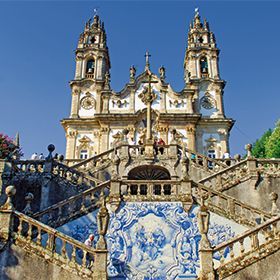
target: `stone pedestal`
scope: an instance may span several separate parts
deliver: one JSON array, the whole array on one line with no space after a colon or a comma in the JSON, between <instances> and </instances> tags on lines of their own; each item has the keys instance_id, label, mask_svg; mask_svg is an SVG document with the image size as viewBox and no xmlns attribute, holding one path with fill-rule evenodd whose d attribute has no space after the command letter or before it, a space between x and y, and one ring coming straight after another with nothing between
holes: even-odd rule
<instances>
[{"instance_id":1,"label":"stone pedestal","mask_svg":"<svg viewBox=\"0 0 280 280\"><path fill-rule=\"evenodd\" d=\"M107 250L96 250L94 257L94 267L93 272L92 279L97 280L106 280L108 279L107 270Z\"/></svg>"},{"instance_id":2,"label":"stone pedestal","mask_svg":"<svg viewBox=\"0 0 280 280\"><path fill-rule=\"evenodd\" d=\"M8 241L9 238L13 228L13 217L12 215L13 211L11 210L0 210L0 240L3 242Z\"/></svg>"}]
</instances>

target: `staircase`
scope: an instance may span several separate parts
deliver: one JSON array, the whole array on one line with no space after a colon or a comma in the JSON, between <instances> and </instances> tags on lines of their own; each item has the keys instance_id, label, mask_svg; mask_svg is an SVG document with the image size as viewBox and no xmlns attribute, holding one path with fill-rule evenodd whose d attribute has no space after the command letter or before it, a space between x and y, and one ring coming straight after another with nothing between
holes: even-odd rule
<instances>
[{"instance_id":1,"label":"staircase","mask_svg":"<svg viewBox=\"0 0 280 280\"><path fill-rule=\"evenodd\" d=\"M59 232L55 229L44 224L26 215L17 211L13 211L10 218L13 220L14 226L10 234L12 241L16 249L18 247L24 250L27 254L35 255L37 256L46 262L58 267L63 270L70 272L77 279L97 279L95 280L107 279L106 265L107 253L107 249L94 249L64 234ZM88 257L90 255L94 257L94 263L91 262ZM5 214L5 210L0 211ZM42 265L43 269L46 265ZM60 278L64 278L62 274Z\"/></svg>"},{"instance_id":2,"label":"staircase","mask_svg":"<svg viewBox=\"0 0 280 280\"><path fill-rule=\"evenodd\" d=\"M213 248L213 257L215 272L219 279L224 279L239 272L241 270L271 255L280 249L280 217L276 216L259 226L247 231L243 234L234 238L223 244L221 244Z\"/></svg>"}]
</instances>

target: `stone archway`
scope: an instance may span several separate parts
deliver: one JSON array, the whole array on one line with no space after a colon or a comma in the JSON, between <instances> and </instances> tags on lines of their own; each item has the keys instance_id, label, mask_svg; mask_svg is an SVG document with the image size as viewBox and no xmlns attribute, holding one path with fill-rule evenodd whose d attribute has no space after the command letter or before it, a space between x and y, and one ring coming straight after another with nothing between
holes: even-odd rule
<instances>
[{"instance_id":1,"label":"stone archway","mask_svg":"<svg viewBox=\"0 0 280 280\"><path fill-rule=\"evenodd\" d=\"M167 169L160 166L148 165L144 165L136 167L129 171L128 176L128 180L170 180L171 178L169 171Z\"/></svg>"}]
</instances>

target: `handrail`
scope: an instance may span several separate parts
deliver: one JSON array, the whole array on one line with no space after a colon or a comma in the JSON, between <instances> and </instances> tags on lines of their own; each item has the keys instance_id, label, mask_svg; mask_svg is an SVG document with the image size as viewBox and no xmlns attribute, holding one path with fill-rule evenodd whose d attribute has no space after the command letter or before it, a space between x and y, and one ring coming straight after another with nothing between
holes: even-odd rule
<instances>
[{"instance_id":1,"label":"handrail","mask_svg":"<svg viewBox=\"0 0 280 280\"><path fill-rule=\"evenodd\" d=\"M72 167L70 167L62 163L55 160L50 161L52 162L48 162L45 160L13 160L12 163L12 168L17 172L21 171L26 172L37 173L35 172L41 173L46 172L47 163L51 164L50 165L50 170L47 170L47 172L51 172L53 175L58 176L63 179L67 180L75 184L80 180L82 181L79 183L85 183L90 185L92 183L97 183L101 181L80 171ZM17 166L19 165L20 167Z\"/></svg>"},{"instance_id":2,"label":"handrail","mask_svg":"<svg viewBox=\"0 0 280 280\"><path fill-rule=\"evenodd\" d=\"M279 250L280 248L280 240L279 235L280 231L279 226L280 216L276 216L268 221L229 240L212 248L214 270L220 279L226 279L230 275L237 272L243 268L260 260Z\"/></svg>"},{"instance_id":3,"label":"handrail","mask_svg":"<svg viewBox=\"0 0 280 280\"><path fill-rule=\"evenodd\" d=\"M226 248L235 243L241 241L239 240L244 239L247 237L264 229L265 229L276 222L280 221L280 216L277 216L265 222L260 225L248 230L241 234L236 236L225 242L215 246L213 249L213 252L216 252Z\"/></svg>"},{"instance_id":4,"label":"handrail","mask_svg":"<svg viewBox=\"0 0 280 280\"><path fill-rule=\"evenodd\" d=\"M228 171L232 170L237 167L247 162L247 159L244 160L239 162L234 165L228 167L224 169L214 173L215 174L212 174L200 180L199 179L199 183L203 183L218 176L219 175L221 175L228 172Z\"/></svg>"},{"instance_id":5,"label":"handrail","mask_svg":"<svg viewBox=\"0 0 280 280\"><path fill-rule=\"evenodd\" d=\"M47 215L47 224L50 220L50 224L57 224L61 225L61 224L66 222L75 217L89 211L91 209L96 206L93 202L92 198L93 198L95 194L101 191L105 188L110 186L110 180L107 181L87 190L55 204L41 211L35 213L31 216L35 219L40 220L45 219L45 215Z\"/></svg>"},{"instance_id":6,"label":"handrail","mask_svg":"<svg viewBox=\"0 0 280 280\"><path fill-rule=\"evenodd\" d=\"M198 183L194 183L192 188L197 188L201 195L207 195L207 199L206 202L210 210L224 216L231 218L237 222L248 226L253 227L257 225L257 220L263 221L266 220L271 219L272 215L271 214L257 208L251 206L237 199L216 190L209 188L202 184Z\"/></svg>"},{"instance_id":7,"label":"handrail","mask_svg":"<svg viewBox=\"0 0 280 280\"><path fill-rule=\"evenodd\" d=\"M106 151L94 156L84 160L82 162L75 164L70 167L74 168L78 168L92 161L94 161L99 158L111 153L115 150L114 149L115 148L110 149ZM117 146L116 149L119 149L120 146Z\"/></svg>"},{"instance_id":8,"label":"handrail","mask_svg":"<svg viewBox=\"0 0 280 280\"><path fill-rule=\"evenodd\" d=\"M53 256L49 259L54 259L62 264L73 264L76 269L80 270L80 273L84 273L88 275L92 274L93 270L89 266L90 260L86 257L89 255L95 256L100 251L88 246L83 243L68 236L36 220L18 211L14 211L13 213L16 226L14 229L14 238L18 245L28 249L25 244L30 244L32 247L32 251L36 253L41 253L41 249L46 250L46 254L50 254Z\"/></svg>"}]
</instances>

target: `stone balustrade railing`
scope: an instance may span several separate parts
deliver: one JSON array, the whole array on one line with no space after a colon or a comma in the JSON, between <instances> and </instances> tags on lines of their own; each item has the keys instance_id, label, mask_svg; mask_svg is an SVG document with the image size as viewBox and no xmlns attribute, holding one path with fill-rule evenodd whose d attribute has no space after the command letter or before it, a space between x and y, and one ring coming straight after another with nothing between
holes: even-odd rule
<instances>
[{"instance_id":1,"label":"stone balustrade railing","mask_svg":"<svg viewBox=\"0 0 280 280\"><path fill-rule=\"evenodd\" d=\"M112 155L115 150L115 149L110 149L106 151L94 156L72 165L72 168L74 168L82 170L86 170L93 167L96 167L106 161L110 160ZM118 150L120 146L119 145L116 149L117 150Z\"/></svg>"},{"instance_id":2,"label":"stone balustrade railing","mask_svg":"<svg viewBox=\"0 0 280 280\"><path fill-rule=\"evenodd\" d=\"M45 258L49 256L48 260L57 264L68 270L75 272L84 277L89 277L94 273L95 265L91 263L88 256L93 256L95 260L98 258L97 254L107 254L107 250L97 250L82 243L34 219L19 212L14 211L13 215L14 223L13 237L15 241L15 244L33 253L40 255L44 254Z\"/></svg>"},{"instance_id":3,"label":"stone balustrade railing","mask_svg":"<svg viewBox=\"0 0 280 280\"><path fill-rule=\"evenodd\" d=\"M209 209L213 212L219 215L232 219L238 223L251 227L255 227L256 225L261 223L266 220L271 219L272 215L264 211L244 203L232 197L213 189L201 184L197 184L193 183L193 193L199 200L202 196L206 198L206 204Z\"/></svg>"},{"instance_id":4,"label":"stone balustrade railing","mask_svg":"<svg viewBox=\"0 0 280 280\"><path fill-rule=\"evenodd\" d=\"M194 152L188 149L182 149L181 145L174 144L159 146L154 146L154 156L159 160L169 159L173 157L178 158L182 158L184 152L185 156L189 158L191 164L195 165L199 168L203 168L203 169L208 171L213 172L227 168L228 166L225 162L207 157L207 156ZM145 145L135 145L121 144L112 149L110 149L102 153L82 161L79 160L77 163L72 165L72 168L80 169L82 171L89 171L92 175L106 168L111 164L114 159L114 154L120 156L122 147L127 149L124 155L130 158L138 158L142 156L145 157ZM69 164L75 162L75 160L68 160L64 161Z\"/></svg>"},{"instance_id":5,"label":"stone balustrade railing","mask_svg":"<svg viewBox=\"0 0 280 280\"><path fill-rule=\"evenodd\" d=\"M50 161L42 160L17 160L12 162L12 169L14 173L23 173L24 175L29 174L33 174L50 173L54 175L75 185L80 185L84 184L88 186L95 186L95 184L101 182L95 178L88 175L76 169L63 164L54 160Z\"/></svg>"},{"instance_id":6,"label":"stone balustrade railing","mask_svg":"<svg viewBox=\"0 0 280 280\"><path fill-rule=\"evenodd\" d=\"M66 199L43 210L32 215L33 218L40 221L53 227L57 227L62 225L91 211L96 208L99 200L102 195L107 195L108 191L110 187L110 180L100 184L93 188L87 190L76 195Z\"/></svg>"},{"instance_id":7,"label":"stone balustrade railing","mask_svg":"<svg viewBox=\"0 0 280 280\"><path fill-rule=\"evenodd\" d=\"M223 279L246 266L259 260L274 252L280 248L280 217L277 216L254 228L228 241L213 248L214 267L219 275L219 279Z\"/></svg>"},{"instance_id":8,"label":"stone balustrade railing","mask_svg":"<svg viewBox=\"0 0 280 280\"><path fill-rule=\"evenodd\" d=\"M228 167L228 166L224 160L221 160L210 158L204 155L193 151L186 148L185 151L186 151L186 155L189 159L191 164L192 164L200 168L202 167L205 170L212 172L218 172L216 171L222 170ZM228 161L231 163L234 161Z\"/></svg>"},{"instance_id":9,"label":"stone balustrade railing","mask_svg":"<svg viewBox=\"0 0 280 280\"><path fill-rule=\"evenodd\" d=\"M171 201L177 197L181 194L179 187L181 186L181 182L173 180L122 180L121 183L121 193L125 201L132 201L136 200L145 201L151 201L153 200L164 201L166 200Z\"/></svg>"},{"instance_id":10,"label":"stone balustrade railing","mask_svg":"<svg viewBox=\"0 0 280 280\"><path fill-rule=\"evenodd\" d=\"M274 177L280 175L280 159L256 159L257 163L257 170L262 174L263 174Z\"/></svg>"},{"instance_id":11,"label":"stone balustrade railing","mask_svg":"<svg viewBox=\"0 0 280 280\"><path fill-rule=\"evenodd\" d=\"M236 164L229 167L225 168L220 171L215 173L200 180L199 179L199 183L200 183L217 190L222 191L226 190L242 182L242 180L243 180L249 176L249 174L247 164L247 159L236 163Z\"/></svg>"}]
</instances>

